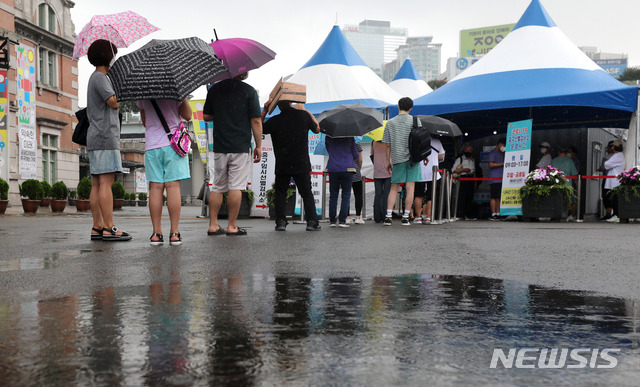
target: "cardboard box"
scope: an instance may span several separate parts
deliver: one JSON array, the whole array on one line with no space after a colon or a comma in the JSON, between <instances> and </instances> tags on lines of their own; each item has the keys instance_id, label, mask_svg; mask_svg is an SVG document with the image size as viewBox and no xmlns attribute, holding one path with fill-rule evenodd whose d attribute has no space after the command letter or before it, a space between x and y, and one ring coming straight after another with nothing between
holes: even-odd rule
<instances>
[{"instance_id":1,"label":"cardboard box","mask_svg":"<svg viewBox=\"0 0 640 387\"><path fill-rule=\"evenodd\" d=\"M306 86L289 82L284 82L282 77L270 94L269 98L271 101L268 111L269 115L274 111L279 101L289 101L299 103L306 103Z\"/></svg>"}]
</instances>

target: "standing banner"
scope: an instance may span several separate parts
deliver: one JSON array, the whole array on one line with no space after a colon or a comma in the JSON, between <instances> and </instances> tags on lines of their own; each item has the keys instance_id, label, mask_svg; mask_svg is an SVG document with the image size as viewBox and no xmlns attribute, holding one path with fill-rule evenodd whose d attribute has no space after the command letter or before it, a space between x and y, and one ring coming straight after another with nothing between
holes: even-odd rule
<instances>
[{"instance_id":1,"label":"standing banner","mask_svg":"<svg viewBox=\"0 0 640 387\"><path fill-rule=\"evenodd\" d=\"M213 122L205 122L203 118L203 108L205 100L191 100L190 103L192 110L192 120L195 139L202 162L206 165L207 159L207 129L211 130L213 127Z\"/></svg>"},{"instance_id":2,"label":"standing banner","mask_svg":"<svg viewBox=\"0 0 640 387\"><path fill-rule=\"evenodd\" d=\"M19 173L23 179L35 179L37 170L37 160L36 117L36 105L34 85L35 85L35 55L34 48L21 44L16 47L17 65L16 69L17 77L17 94L16 98L18 105L18 110L17 114L18 120L19 154Z\"/></svg>"},{"instance_id":3,"label":"standing banner","mask_svg":"<svg viewBox=\"0 0 640 387\"><path fill-rule=\"evenodd\" d=\"M262 153L260 163L253 165L252 180L252 189L254 193L254 201L251 209L250 216L265 217L269 217L269 212L267 202L266 191L272 188L275 181L275 158L271 139L270 135L263 135L262 144Z\"/></svg>"},{"instance_id":4,"label":"standing banner","mask_svg":"<svg viewBox=\"0 0 640 387\"><path fill-rule=\"evenodd\" d=\"M135 192L138 193L147 193L148 191L147 187L146 172L142 171L137 171L136 169L135 174Z\"/></svg>"},{"instance_id":5,"label":"standing banner","mask_svg":"<svg viewBox=\"0 0 640 387\"><path fill-rule=\"evenodd\" d=\"M520 188L525 185L525 179L529 171L531 143L532 119L509 123L507 131L505 159L503 173L501 201L500 204L500 215L522 215L522 205L520 195Z\"/></svg>"},{"instance_id":6,"label":"standing banner","mask_svg":"<svg viewBox=\"0 0 640 387\"><path fill-rule=\"evenodd\" d=\"M317 216L322 216L322 173L325 167L325 157L322 155L315 155L314 153L316 148L320 141L321 137L320 133L316 134L309 130L308 135L308 149L311 165L311 183L316 209ZM301 215L302 200L300 194L296 191L295 215Z\"/></svg>"},{"instance_id":7,"label":"standing banner","mask_svg":"<svg viewBox=\"0 0 640 387\"><path fill-rule=\"evenodd\" d=\"M0 70L0 177L6 181L9 181L8 173L9 153L8 122L8 118L6 113L8 109L7 82L7 77L6 79L7 71L5 70Z\"/></svg>"}]
</instances>

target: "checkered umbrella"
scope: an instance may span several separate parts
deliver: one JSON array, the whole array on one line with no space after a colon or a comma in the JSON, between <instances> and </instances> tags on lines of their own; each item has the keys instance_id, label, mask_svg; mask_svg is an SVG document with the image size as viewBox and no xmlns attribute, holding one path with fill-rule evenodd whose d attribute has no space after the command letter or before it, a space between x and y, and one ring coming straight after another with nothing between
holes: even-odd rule
<instances>
[{"instance_id":1,"label":"checkered umbrella","mask_svg":"<svg viewBox=\"0 0 640 387\"><path fill-rule=\"evenodd\" d=\"M201 85L208 83L215 77L224 72L228 71L214 53L213 49L204 41L196 37L173 40L152 40L141 48L131 53L118 58L107 74L111 79L119 101L150 99L167 99L182 100Z\"/></svg>"}]
</instances>

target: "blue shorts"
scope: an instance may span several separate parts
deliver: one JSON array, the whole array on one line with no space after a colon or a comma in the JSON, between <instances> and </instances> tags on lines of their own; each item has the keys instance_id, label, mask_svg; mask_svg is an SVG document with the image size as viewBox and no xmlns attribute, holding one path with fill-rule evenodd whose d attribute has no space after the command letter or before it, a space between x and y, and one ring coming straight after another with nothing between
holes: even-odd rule
<instances>
[{"instance_id":1,"label":"blue shorts","mask_svg":"<svg viewBox=\"0 0 640 387\"><path fill-rule=\"evenodd\" d=\"M91 175L97 175L110 173L121 172L122 170L121 155L119 150L93 150L89 152L89 157L90 171Z\"/></svg>"},{"instance_id":2,"label":"blue shorts","mask_svg":"<svg viewBox=\"0 0 640 387\"><path fill-rule=\"evenodd\" d=\"M160 183L189 179L190 175L188 156L180 157L170 145L145 151L145 161L146 177L149 182Z\"/></svg>"},{"instance_id":3,"label":"blue shorts","mask_svg":"<svg viewBox=\"0 0 640 387\"><path fill-rule=\"evenodd\" d=\"M412 167L409 161L398 163L392 165L392 170L391 183L419 182L422 178L422 172L421 168L420 163L415 163Z\"/></svg>"}]
</instances>

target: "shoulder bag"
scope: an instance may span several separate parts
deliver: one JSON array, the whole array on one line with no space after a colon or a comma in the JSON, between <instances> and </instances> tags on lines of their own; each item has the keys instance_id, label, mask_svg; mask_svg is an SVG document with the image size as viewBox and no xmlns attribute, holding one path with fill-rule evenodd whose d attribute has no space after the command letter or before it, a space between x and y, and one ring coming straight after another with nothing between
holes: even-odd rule
<instances>
[{"instance_id":1,"label":"shoulder bag","mask_svg":"<svg viewBox=\"0 0 640 387\"><path fill-rule=\"evenodd\" d=\"M184 157L188 154L191 147L191 139L187 129L183 122L180 120L178 127L174 133L172 134L164 117L156 101L154 100L150 100L167 134L170 142L171 146L174 150L180 157Z\"/></svg>"}]
</instances>

